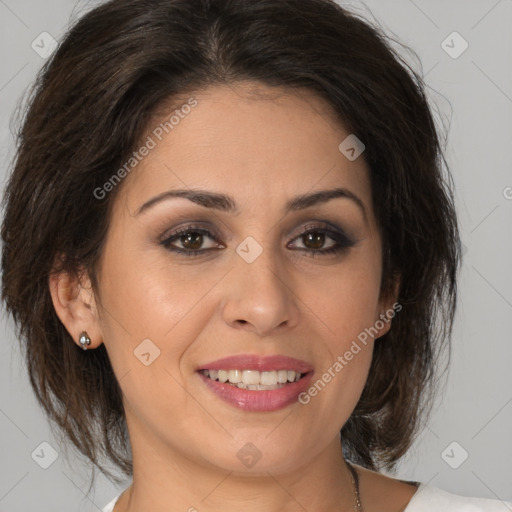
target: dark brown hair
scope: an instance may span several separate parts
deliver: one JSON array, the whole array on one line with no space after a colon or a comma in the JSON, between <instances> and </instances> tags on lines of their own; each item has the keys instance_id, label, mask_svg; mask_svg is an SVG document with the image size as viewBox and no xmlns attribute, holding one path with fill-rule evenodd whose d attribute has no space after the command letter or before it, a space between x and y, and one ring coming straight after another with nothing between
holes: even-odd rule
<instances>
[{"instance_id":1,"label":"dark brown hair","mask_svg":"<svg viewBox=\"0 0 512 512\"><path fill-rule=\"evenodd\" d=\"M31 383L42 406L81 452L101 468L104 455L129 474L131 462L121 395L104 346L84 353L77 347L54 311L47 281L52 271L78 272L83 267L94 277L109 223L111 209L120 186L100 201L93 192L107 181L134 150L153 113L165 101L212 85L248 81L295 90L311 90L326 101L349 133L354 133L366 146L363 156L370 168L374 208L383 240L383 294L390 290L395 278L400 275L398 301L403 308L393 320L393 327L375 346L371 370L359 403L341 431L346 458L371 469L392 468L412 443L423 413L428 412L435 387L437 357L451 334L456 295L456 277L459 261L459 239L451 189L439 137L420 76L402 60L379 30L329 0L113 0L92 10L74 25L37 78L17 141L17 156L5 193L5 215L2 228L3 299L23 341ZM64 254L56 268L55 257Z\"/></svg>"}]
</instances>

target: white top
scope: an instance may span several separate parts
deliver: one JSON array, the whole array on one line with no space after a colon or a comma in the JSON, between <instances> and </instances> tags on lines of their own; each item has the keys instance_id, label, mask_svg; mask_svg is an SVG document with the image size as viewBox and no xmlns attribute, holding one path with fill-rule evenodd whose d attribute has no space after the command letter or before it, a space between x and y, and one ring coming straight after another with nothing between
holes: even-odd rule
<instances>
[{"instance_id":1,"label":"white top","mask_svg":"<svg viewBox=\"0 0 512 512\"><path fill-rule=\"evenodd\" d=\"M475 498L459 496L435 487L421 483L409 503L404 512L512 512L512 502L507 502L491 499ZM115 504L120 496L118 496L102 509L102 512L112 512Z\"/></svg>"}]
</instances>

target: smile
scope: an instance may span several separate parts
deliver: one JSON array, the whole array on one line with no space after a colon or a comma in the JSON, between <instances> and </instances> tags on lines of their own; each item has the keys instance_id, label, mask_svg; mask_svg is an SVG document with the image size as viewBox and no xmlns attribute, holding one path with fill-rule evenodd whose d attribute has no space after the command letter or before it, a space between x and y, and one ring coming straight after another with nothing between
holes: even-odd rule
<instances>
[{"instance_id":1,"label":"smile","mask_svg":"<svg viewBox=\"0 0 512 512\"><path fill-rule=\"evenodd\" d=\"M245 411L266 412L278 410L289 406L298 403L298 396L308 387L314 372L312 365L304 361L282 355L262 356L247 354L235 355L204 364L198 368L197 372L208 389L218 398L232 406Z\"/></svg>"}]
</instances>

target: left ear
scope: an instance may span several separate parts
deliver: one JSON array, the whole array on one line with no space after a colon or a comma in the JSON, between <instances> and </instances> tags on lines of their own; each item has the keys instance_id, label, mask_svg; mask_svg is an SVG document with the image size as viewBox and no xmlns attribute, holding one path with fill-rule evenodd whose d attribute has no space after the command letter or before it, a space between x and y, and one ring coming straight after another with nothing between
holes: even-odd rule
<instances>
[{"instance_id":1,"label":"left ear","mask_svg":"<svg viewBox=\"0 0 512 512\"><path fill-rule=\"evenodd\" d=\"M402 309L402 305L397 302L400 285L400 278L398 275L387 288L387 290L382 290L380 299L379 300L377 316L375 325L378 330L378 333L375 338L375 340L385 335L390 330L392 322L392 318Z\"/></svg>"}]
</instances>

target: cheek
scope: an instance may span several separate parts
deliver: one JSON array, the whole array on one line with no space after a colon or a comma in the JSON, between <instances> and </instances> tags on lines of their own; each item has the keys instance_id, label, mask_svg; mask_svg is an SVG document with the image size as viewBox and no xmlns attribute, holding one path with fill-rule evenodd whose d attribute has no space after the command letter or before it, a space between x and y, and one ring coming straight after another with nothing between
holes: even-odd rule
<instances>
[{"instance_id":1,"label":"cheek","mask_svg":"<svg viewBox=\"0 0 512 512\"><path fill-rule=\"evenodd\" d=\"M344 265L339 265L334 272L318 275L312 287L312 280L304 277L301 282L301 290L298 294L304 301L318 330L322 335L322 348L318 347L318 352L322 354L321 361L304 401L311 404L321 417L337 415L333 424L341 425L345 422L356 404L365 384L372 359L374 341L377 334L375 327L378 320L381 271L378 259L370 252L368 257L353 258Z\"/></svg>"},{"instance_id":2,"label":"cheek","mask_svg":"<svg viewBox=\"0 0 512 512\"><path fill-rule=\"evenodd\" d=\"M193 266L180 267L171 263L165 254L156 251L149 254L119 251L105 252L104 268L108 268L102 288L102 303L104 307L101 326L107 351L124 396L125 404L140 417L155 417L156 425L162 423L162 417L176 409L187 411L190 417L196 417L202 413L195 401L188 398L188 394L184 391L187 386L187 375L191 372L190 361L186 356L194 341L199 338L214 313L215 306L211 292L222 276L219 271L200 272Z\"/></svg>"},{"instance_id":3,"label":"cheek","mask_svg":"<svg viewBox=\"0 0 512 512\"><path fill-rule=\"evenodd\" d=\"M304 415L308 418L315 417L321 419L319 428L333 436L349 418L359 399L367 379L373 353L374 339L369 333L376 322L375 312L377 308L379 291L378 278L373 285L366 280L355 279L353 272L344 279L325 281L323 292L311 297L312 311L316 318L316 324L322 332L321 346L317 350L321 357L310 386L299 401L305 406Z\"/></svg>"},{"instance_id":4,"label":"cheek","mask_svg":"<svg viewBox=\"0 0 512 512\"><path fill-rule=\"evenodd\" d=\"M319 272L314 276L303 276L299 278L297 294L304 302L318 324L326 334L325 338L332 352L338 353L343 350L347 343L356 338L362 332L374 325L378 318L381 275L381 269L378 259L373 257L371 253L367 256L361 251L362 257L354 256L344 264L337 265L324 272Z\"/></svg>"},{"instance_id":5,"label":"cheek","mask_svg":"<svg viewBox=\"0 0 512 512\"><path fill-rule=\"evenodd\" d=\"M183 417L197 418L205 413L185 390L187 384L184 370L190 370L182 366L183 356L192 343L200 334L213 312L207 294L219 279L210 272L199 275L190 268L188 272L173 266L162 255L144 256L133 251L123 255L122 251L105 253L104 268L109 270L102 282L102 328L105 344L114 370L122 390L125 407L136 417L154 422L153 430L158 431L178 409ZM187 431L192 431L194 425L187 426Z\"/></svg>"}]
</instances>

